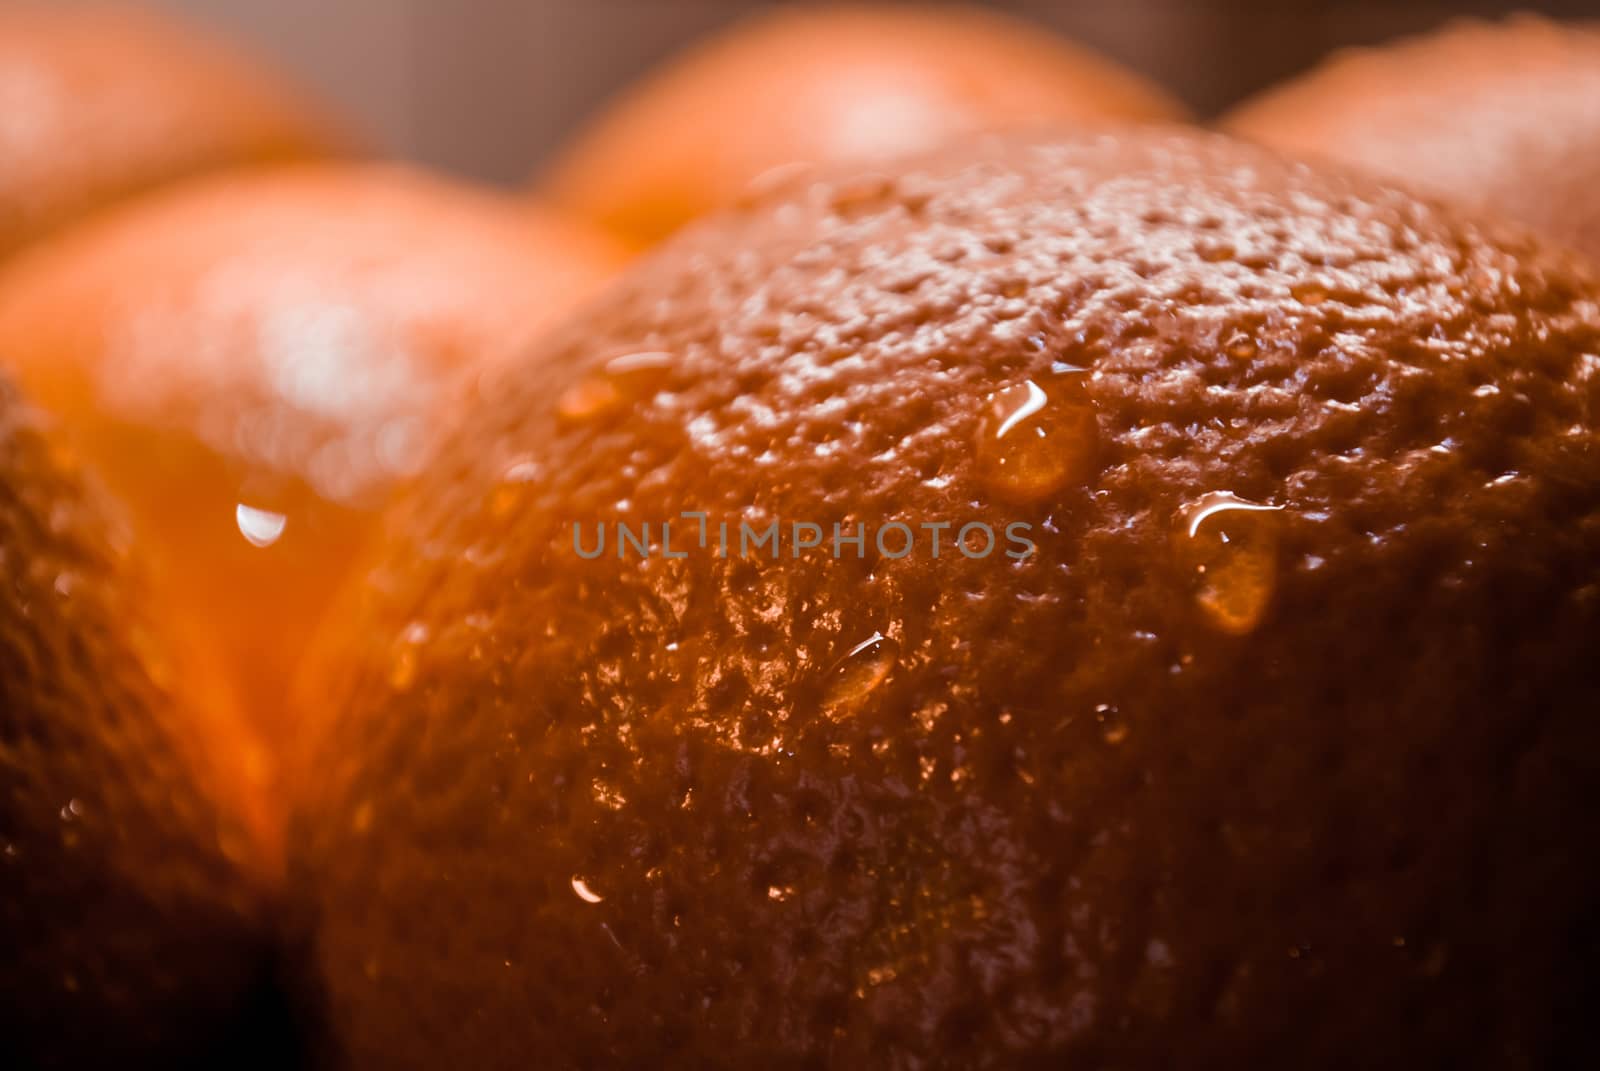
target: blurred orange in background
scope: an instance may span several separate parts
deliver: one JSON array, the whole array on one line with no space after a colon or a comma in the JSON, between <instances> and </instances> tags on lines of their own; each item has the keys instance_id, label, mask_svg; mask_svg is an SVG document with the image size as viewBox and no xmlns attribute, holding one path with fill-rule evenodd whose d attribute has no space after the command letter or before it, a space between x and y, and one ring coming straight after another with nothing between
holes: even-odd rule
<instances>
[{"instance_id":1,"label":"blurred orange in background","mask_svg":"<svg viewBox=\"0 0 1600 1071\"><path fill-rule=\"evenodd\" d=\"M1160 88L1111 62L1029 24L974 7L796 6L759 14L693 48L624 94L585 129L549 169L541 187L553 201L641 246L656 242L696 216L736 201L751 183L787 165L870 159L926 149L967 131L1031 124L1179 120L1185 109Z\"/></svg>"},{"instance_id":2,"label":"blurred orange in background","mask_svg":"<svg viewBox=\"0 0 1600 1071\"><path fill-rule=\"evenodd\" d=\"M317 157L332 153L343 140L332 125L284 82L202 33L128 6L96 4L5 3L0 14L0 257L81 215L154 186L220 168Z\"/></svg>"},{"instance_id":3,"label":"blurred orange in background","mask_svg":"<svg viewBox=\"0 0 1600 1071\"><path fill-rule=\"evenodd\" d=\"M1230 132L1294 153L1351 164L1432 195L1451 199L1477 213L1517 220L1554 240L1600 258L1600 24L1560 23L1523 15L1500 23L1461 21L1430 35L1404 39L1376 48L1341 52L1310 72L1246 102L1223 121Z\"/></svg>"},{"instance_id":4,"label":"blurred orange in background","mask_svg":"<svg viewBox=\"0 0 1600 1071\"><path fill-rule=\"evenodd\" d=\"M331 165L209 180L146 199L28 251L0 273L0 364L61 421L89 464L130 507L142 550L154 560L161 606L188 644L227 666L270 744L293 725L283 706L284 684L306 635L389 491L423 464L464 371L517 351L547 318L591 291L621 259L609 241L523 203L388 165Z\"/></svg>"}]
</instances>

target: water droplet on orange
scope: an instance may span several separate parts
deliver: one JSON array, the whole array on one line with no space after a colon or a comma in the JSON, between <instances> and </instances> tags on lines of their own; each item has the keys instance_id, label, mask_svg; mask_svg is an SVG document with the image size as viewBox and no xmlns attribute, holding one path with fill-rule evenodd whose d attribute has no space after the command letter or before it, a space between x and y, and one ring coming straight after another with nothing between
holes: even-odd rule
<instances>
[{"instance_id":1,"label":"water droplet on orange","mask_svg":"<svg viewBox=\"0 0 1600 1071\"><path fill-rule=\"evenodd\" d=\"M1256 628L1270 601L1277 581L1279 517L1282 507L1251 502L1224 490L1204 495L1181 510L1177 537L1181 559L1194 578L1196 601L1210 625L1231 635L1244 635Z\"/></svg>"},{"instance_id":2,"label":"water droplet on orange","mask_svg":"<svg viewBox=\"0 0 1600 1071\"><path fill-rule=\"evenodd\" d=\"M975 443L979 479L996 495L1018 502L1038 502L1071 483L1086 483L1096 472L1099 449L1098 422L1083 370L1069 367L1048 379L1048 389L1030 379L995 393L989 400L977 427Z\"/></svg>"},{"instance_id":3,"label":"water droplet on orange","mask_svg":"<svg viewBox=\"0 0 1600 1071\"><path fill-rule=\"evenodd\" d=\"M824 699L824 707L838 711L860 702L886 680L894 668L899 652L896 642L876 632L872 636L851 649L836 665L832 671Z\"/></svg>"},{"instance_id":4,"label":"water droplet on orange","mask_svg":"<svg viewBox=\"0 0 1600 1071\"><path fill-rule=\"evenodd\" d=\"M1122 720L1118 708L1108 703L1101 703L1095 707L1095 717L1101 728L1102 739L1109 745L1119 745L1127 739L1129 730Z\"/></svg>"},{"instance_id":5,"label":"water droplet on orange","mask_svg":"<svg viewBox=\"0 0 1600 1071\"><path fill-rule=\"evenodd\" d=\"M412 622L402 633L396 648L390 670L389 681L391 687L398 692L407 691L414 682L418 666L418 651L421 645L427 641L429 633L427 627L419 622Z\"/></svg>"},{"instance_id":6,"label":"water droplet on orange","mask_svg":"<svg viewBox=\"0 0 1600 1071\"><path fill-rule=\"evenodd\" d=\"M595 904L602 902L604 898L599 894L593 891L582 877L575 876L571 877L571 886L575 894L586 903Z\"/></svg>"},{"instance_id":7,"label":"water droplet on orange","mask_svg":"<svg viewBox=\"0 0 1600 1071\"><path fill-rule=\"evenodd\" d=\"M235 520L239 531L252 546L259 548L269 548L282 537L288 520L284 514L254 507L241 502L235 506Z\"/></svg>"},{"instance_id":8,"label":"water droplet on orange","mask_svg":"<svg viewBox=\"0 0 1600 1071\"><path fill-rule=\"evenodd\" d=\"M644 351L622 355L608 361L598 373L592 374L566 390L559 399L557 406L559 416L570 421L584 421L615 411L652 393L663 384L675 363L671 354L657 351Z\"/></svg>"},{"instance_id":9,"label":"water droplet on orange","mask_svg":"<svg viewBox=\"0 0 1600 1071\"><path fill-rule=\"evenodd\" d=\"M834 190L829 200L830 207L835 214L849 216L868 211L890 200L896 192L896 180L891 176L875 173L869 173L843 182Z\"/></svg>"},{"instance_id":10,"label":"water droplet on orange","mask_svg":"<svg viewBox=\"0 0 1600 1071\"><path fill-rule=\"evenodd\" d=\"M1303 282L1291 286L1291 296L1302 305L1313 307L1323 304L1329 297L1328 291L1321 284L1314 282Z\"/></svg>"},{"instance_id":11,"label":"water droplet on orange","mask_svg":"<svg viewBox=\"0 0 1600 1071\"><path fill-rule=\"evenodd\" d=\"M489 497L489 510L495 518L503 518L509 515L522 500L527 489L540 475L539 465L525 458L508 465Z\"/></svg>"},{"instance_id":12,"label":"water droplet on orange","mask_svg":"<svg viewBox=\"0 0 1600 1071\"><path fill-rule=\"evenodd\" d=\"M586 420L616 408L622 401L613 385L603 377L589 377L572 386L562 393L558 402L558 414L569 422Z\"/></svg>"},{"instance_id":13,"label":"water droplet on orange","mask_svg":"<svg viewBox=\"0 0 1600 1071\"><path fill-rule=\"evenodd\" d=\"M620 386L631 387L634 393L659 386L664 380L674 365L673 355L664 351L638 351L613 358L604 365L606 375Z\"/></svg>"},{"instance_id":14,"label":"water droplet on orange","mask_svg":"<svg viewBox=\"0 0 1600 1071\"><path fill-rule=\"evenodd\" d=\"M396 654L392 665L389 679L391 687L396 691L404 691L408 689L415 679L416 669L416 652L410 648L404 648Z\"/></svg>"}]
</instances>

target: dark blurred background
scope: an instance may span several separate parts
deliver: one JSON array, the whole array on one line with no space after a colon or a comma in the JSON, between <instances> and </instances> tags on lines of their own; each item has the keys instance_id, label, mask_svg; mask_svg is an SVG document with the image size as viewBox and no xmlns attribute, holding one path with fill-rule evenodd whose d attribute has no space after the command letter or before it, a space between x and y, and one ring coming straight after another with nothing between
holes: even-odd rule
<instances>
[{"instance_id":1,"label":"dark blurred background","mask_svg":"<svg viewBox=\"0 0 1600 1071\"><path fill-rule=\"evenodd\" d=\"M757 0L143 0L179 12L243 41L333 99L382 148L447 170L502 183L519 182L608 94L693 39L765 5ZM1206 117L1259 88L1307 66L1335 47L1377 42L1396 35L1417 32L1459 15L1496 15L1526 9L1563 17L1600 17L1600 0L1548 0L1534 3L1325 0L997 0L985 6L1014 13L1090 45L1166 85Z\"/></svg>"}]
</instances>

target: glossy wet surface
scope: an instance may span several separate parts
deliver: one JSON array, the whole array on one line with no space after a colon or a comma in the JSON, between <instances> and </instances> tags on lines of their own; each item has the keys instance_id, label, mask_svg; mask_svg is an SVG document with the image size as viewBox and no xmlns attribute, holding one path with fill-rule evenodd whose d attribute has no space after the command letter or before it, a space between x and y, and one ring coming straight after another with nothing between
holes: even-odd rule
<instances>
[{"instance_id":1,"label":"glossy wet surface","mask_svg":"<svg viewBox=\"0 0 1600 1071\"><path fill-rule=\"evenodd\" d=\"M315 940L336 1038L358 1066L549 1066L802 1067L1536 1066L1581 1035L1587 911L1600 884L1584 839L1596 816L1600 555L1600 307L1570 265L1406 199L1201 135L1128 133L1059 144L992 143L914 166L871 196L837 197L851 182L809 184L675 241L540 353L548 377L508 375L388 527L386 546L323 646L324 672L303 697L325 734L304 779L291 873L321 922ZM718 555L716 543L666 558L659 524L689 510L717 522L953 523L942 554L908 553ZM565 405L622 355L671 353L672 367L618 404ZM651 524L653 555L575 554L573 523ZM954 528L1030 524L1035 554L953 553Z\"/></svg>"}]
</instances>

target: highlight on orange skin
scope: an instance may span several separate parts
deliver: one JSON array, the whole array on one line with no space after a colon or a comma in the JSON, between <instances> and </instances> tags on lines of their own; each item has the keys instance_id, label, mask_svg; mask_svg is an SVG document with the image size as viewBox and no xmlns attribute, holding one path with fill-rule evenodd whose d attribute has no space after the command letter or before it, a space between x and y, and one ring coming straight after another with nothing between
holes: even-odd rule
<instances>
[{"instance_id":1,"label":"highlight on orange skin","mask_svg":"<svg viewBox=\"0 0 1600 1071\"><path fill-rule=\"evenodd\" d=\"M425 462L434 434L455 415L455 394L473 373L517 352L546 321L596 288L622 259L610 242L545 211L389 166L319 166L212 180L148 199L39 246L0 271L0 360L43 407L55 413L83 457L132 513L135 535L153 562L164 612L186 646L211 652L270 745L295 728L283 694L302 645L388 494Z\"/></svg>"},{"instance_id":2,"label":"highlight on orange skin","mask_svg":"<svg viewBox=\"0 0 1600 1071\"><path fill-rule=\"evenodd\" d=\"M789 7L762 13L688 51L620 97L584 130L547 171L540 188L553 201L638 245L652 245L695 217L736 202L746 190L797 165L867 160L927 149L973 130L1026 125L1182 120L1186 110L1163 90L1107 59L1028 24L976 7L913 8L881 5Z\"/></svg>"},{"instance_id":3,"label":"highlight on orange skin","mask_svg":"<svg viewBox=\"0 0 1600 1071\"><path fill-rule=\"evenodd\" d=\"M204 172L323 157L339 152L347 138L316 107L282 79L195 28L125 4L10 2L0 5L0 191L0 256L7 255L66 223L137 193Z\"/></svg>"}]
</instances>

